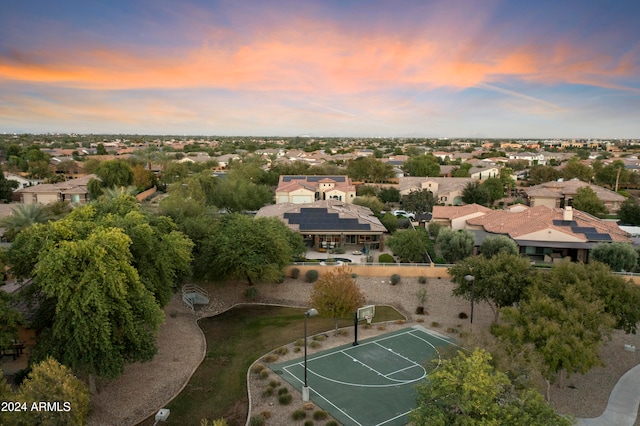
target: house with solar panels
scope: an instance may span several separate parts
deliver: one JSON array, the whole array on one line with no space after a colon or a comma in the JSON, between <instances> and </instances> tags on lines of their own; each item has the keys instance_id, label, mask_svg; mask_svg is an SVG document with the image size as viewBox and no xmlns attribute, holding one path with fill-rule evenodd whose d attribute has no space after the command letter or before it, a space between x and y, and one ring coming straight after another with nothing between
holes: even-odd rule
<instances>
[{"instance_id":1,"label":"house with solar panels","mask_svg":"<svg viewBox=\"0 0 640 426\"><path fill-rule=\"evenodd\" d=\"M620 229L616 222L602 220L596 217L568 206L563 209L541 205L533 207L524 206L516 210L495 210L485 211L477 210L478 214L466 218L463 229L473 233L477 247L486 237L501 235L509 237L518 245L520 253L529 257L531 261L539 263L554 263L564 260L587 262L589 258L589 253L596 245L611 242L632 242L628 233ZM442 207L434 207L434 216L445 217L447 212L454 214L453 210L444 211Z\"/></svg>"},{"instance_id":2,"label":"house with solar panels","mask_svg":"<svg viewBox=\"0 0 640 426\"><path fill-rule=\"evenodd\" d=\"M293 203L283 203L265 206L258 211L255 217L276 217L282 221L291 229L301 234L307 247L320 251L341 247L348 251L366 249L384 250L383 234L387 231L380 221L368 208L336 200L324 200L310 203L297 204Z\"/></svg>"},{"instance_id":3,"label":"house with solar panels","mask_svg":"<svg viewBox=\"0 0 640 426\"><path fill-rule=\"evenodd\" d=\"M311 203L316 201L325 200L335 200L350 204L356 196L356 190L351 180L348 176L333 176L281 175L276 190L276 204L288 203L299 204Z\"/></svg>"}]
</instances>

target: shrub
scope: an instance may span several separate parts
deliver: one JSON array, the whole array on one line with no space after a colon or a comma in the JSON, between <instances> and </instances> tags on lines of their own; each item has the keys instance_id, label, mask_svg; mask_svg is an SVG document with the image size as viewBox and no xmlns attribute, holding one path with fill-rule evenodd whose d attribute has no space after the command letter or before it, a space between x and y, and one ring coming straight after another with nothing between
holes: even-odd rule
<instances>
[{"instance_id":1,"label":"shrub","mask_svg":"<svg viewBox=\"0 0 640 426\"><path fill-rule=\"evenodd\" d=\"M386 253L382 253L384 254L379 255L378 262L381 263L396 263L394 257Z\"/></svg>"},{"instance_id":2,"label":"shrub","mask_svg":"<svg viewBox=\"0 0 640 426\"><path fill-rule=\"evenodd\" d=\"M265 369L265 366L259 362L252 367L252 371L257 374L258 374L263 370Z\"/></svg>"},{"instance_id":3,"label":"shrub","mask_svg":"<svg viewBox=\"0 0 640 426\"><path fill-rule=\"evenodd\" d=\"M442 325L438 322L436 321L432 321L434 322L431 322L431 326L435 328L437 328L441 326Z\"/></svg>"},{"instance_id":4,"label":"shrub","mask_svg":"<svg viewBox=\"0 0 640 426\"><path fill-rule=\"evenodd\" d=\"M260 380L261 379L265 379L269 377L269 372L266 368L259 373Z\"/></svg>"},{"instance_id":5,"label":"shrub","mask_svg":"<svg viewBox=\"0 0 640 426\"><path fill-rule=\"evenodd\" d=\"M271 418L272 414L271 411L265 410L260 413L260 415L266 419L267 419Z\"/></svg>"},{"instance_id":6,"label":"shrub","mask_svg":"<svg viewBox=\"0 0 640 426\"><path fill-rule=\"evenodd\" d=\"M455 328L450 328L452 327L446 329L447 332L452 334L456 334L460 331Z\"/></svg>"},{"instance_id":7,"label":"shrub","mask_svg":"<svg viewBox=\"0 0 640 426\"><path fill-rule=\"evenodd\" d=\"M265 397L269 397L273 395L274 393L274 388L272 387L268 387L263 391L262 396Z\"/></svg>"},{"instance_id":8,"label":"shrub","mask_svg":"<svg viewBox=\"0 0 640 426\"><path fill-rule=\"evenodd\" d=\"M264 362L271 363L276 361L280 358L279 357L277 354L271 353L266 355L265 356L263 359Z\"/></svg>"},{"instance_id":9,"label":"shrub","mask_svg":"<svg viewBox=\"0 0 640 426\"><path fill-rule=\"evenodd\" d=\"M297 268L293 268L291 271L291 278L296 279L298 278L300 274L300 270Z\"/></svg>"},{"instance_id":10,"label":"shrub","mask_svg":"<svg viewBox=\"0 0 640 426\"><path fill-rule=\"evenodd\" d=\"M330 420L332 421L327 422L325 426L339 426L338 422L334 420Z\"/></svg>"},{"instance_id":11,"label":"shrub","mask_svg":"<svg viewBox=\"0 0 640 426\"><path fill-rule=\"evenodd\" d=\"M275 350L274 353L281 356L286 355L289 351L289 349L285 346L284 346Z\"/></svg>"},{"instance_id":12,"label":"shrub","mask_svg":"<svg viewBox=\"0 0 640 426\"><path fill-rule=\"evenodd\" d=\"M253 300L257 298L258 294L258 289L255 287L250 287L245 290L245 298L249 300Z\"/></svg>"},{"instance_id":13,"label":"shrub","mask_svg":"<svg viewBox=\"0 0 640 426\"><path fill-rule=\"evenodd\" d=\"M418 278L418 282L421 284L426 284L427 282L427 278L423 276L421 276Z\"/></svg>"},{"instance_id":14,"label":"shrub","mask_svg":"<svg viewBox=\"0 0 640 426\"><path fill-rule=\"evenodd\" d=\"M312 410L316 407L315 406L313 402L306 402L303 404L303 408L308 411Z\"/></svg>"},{"instance_id":15,"label":"shrub","mask_svg":"<svg viewBox=\"0 0 640 426\"><path fill-rule=\"evenodd\" d=\"M326 411L322 410L318 410L314 412L313 415L314 420L323 420L327 419L328 415L328 414Z\"/></svg>"},{"instance_id":16,"label":"shrub","mask_svg":"<svg viewBox=\"0 0 640 426\"><path fill-rule=\"evenodd\" d=\"M432 261L436 264L447 264L447 260L443 257L442 256L438 256Z\"/></svg>"},{"instance_id":17,"label":"shrub","mask_svg":"<svg viewBox=\"0 0 640 426\"><path fill-rule=\"evenodd\" d=\"M337 334L341 336L347 336L348 334L348 330L346 329L342 329L338 330Z\"/></svg>"},{"instance_id":18,"label":"shrub","mask_svg":"<svg viewBox=\"0 0 640 426\"><path fill-rule=\"evenodd\" d=\"M306 426L313 426L314 424L312 420L306 420L303 425Z\"/></svg>"},{"instance_id":19,"label":"shrub","mask_svg":"<svg viewBox=\"0 0 640 426\"><path fill-rule=\"evenodd\" d=\"M287 405L291 403L293 398L291 394L289 393L285 393L287 394L280 395L278 399L279 403L282 405Z\"/></svg>"},{"instance_id":20,"label":"shrub","mask_svg":"<svg viewBox=\"0 0 640 426\"><path fill-rule=\"evenodd\" d=\"M279 396L282 395L289 393L288 389L285 387L281 387L283 388L278 389L278 394Z\"/></svg>"},{"instance_id":21,"label":"shrub","mask_svg":"<svg viewBox=\"0 0 640 426\"><path fill-rule=\"evenodd\" d=\"M319 276L319 274L317 270L310 270L305 273L305 278L306 282L311 283L312 283L316 282Z\"/></svg>"},{"instance_id":22,"label":"shrub","mask_svg":"<svg viewBox=\"0 0 640 426\"><path fill-rule=\"evenodd\" d=\"M400 283L401 279L400 275L398 274L393 274L392 276L391 274L390 280L392 285L396 285Z\"/></svg>"},{"instance_id":23,"label":"shrub","mask_svg":"<svg viewBox=\"0 0 640 426\"><path fill-rule=\"evenodd\" d=\"M423 318L419 318L415 320L417 321L415 322L420 323L424 323L424 319Z\"/></svg>"},{"instance_id":24,"label":"shrub","mask_svg":"<svg viewBox=\"0 0 640 426\"><path fill-rule=\"evenodd\" d=\"M327 338L327 336L323 334L319 334L312 337L313 340L321 342L326 340Z\"/></svg>"},{"instance_id":25,"label":"shrub","mask_svg":"<svg viewBox=\"0 0 640 426\"><path fill-rule=\"evenodd\" d=\"M304 410L300 409L298 409L293 412L291 416L293 420L301 420L306 418L306 413Z\"/></svg>"},{"instance_id":26,"label":"shrub","mask_svg":"<svg viewBox=\"0 0 640 426\"><path fill-rule=\"evenodd\" d=\"M465 312L461 312L458 314L458 318L461 319L467 319L468 317L466 313Z\"/></svg>"},{"instance_id":27,"label":"shrub","mask_svg":"<svg viewBox=\"0 0 640 426\"><path fill-rule=\"evenodd\" d=\"M351 275L351 279L352 278L354 279L358 277L358 274L356 273L352 273Z\"/></svg>"},{"instance_id":28,"label":"shrub","mask_svg":"<svg viewBox=\"0 0 640 426\"><path fill-rule=\"evenodd\" d=\"M269 383L269 386L275 388L279 386L280 386L281 383L280 382L275 380L271 380Z\"/></svg>"},{"instance_id":29,"label":"shrub","mask_svg":"<svg viewBox=\"0 0 640 426\"><path fill-rule=\"evenodd\" d=\"M294 346L300 347L304 346L304 339L297 339L294 344Z\"/></svg>"},{"instance_id":30,"label":"shrub","mask_svg":"<svg viewBox=\"0 0 640 426\"><path fill-rule=\"evenodd\" d=\"M259 415L255 415L250 418L250 423L249 421L250 426L264 426L265 424L265 419L263 416Z\"/></svg>"},{"instance_id":31,"label":"shrub","mask_svg":"<svg viewBox=\"0 0 640 426\"><path fill-rule=\"evenodd\" d=\"M320 342L313 340L309 343L309 347L314 349L318 348L322 346Z\"/></svg>"},{"instance_id":32,"label":"shrub","mask_svg":"<svg viewBox=\"0 0 640 426\"><path fill-rule=\"evenodd\" d=\"M377 328L377 330L381 331L385 331L386 330L386 326L382 325L378 325Z\"/></svg>"}]
</instances>

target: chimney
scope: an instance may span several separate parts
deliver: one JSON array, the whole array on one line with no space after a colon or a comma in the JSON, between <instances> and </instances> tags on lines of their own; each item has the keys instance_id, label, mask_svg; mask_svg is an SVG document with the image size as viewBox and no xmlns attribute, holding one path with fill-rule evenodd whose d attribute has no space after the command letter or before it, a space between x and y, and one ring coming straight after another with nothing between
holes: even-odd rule
<instances>
[{"instance_id":1,"label":"chimney","mask_svg":"<svg viewBox=\"0 0 640 426\"><path fill-rule=\"evenodd\" d=\"M570 206L566 206L563 211L563 220L565 221L569 221L573 220L573 214L572 207Z\"/></svg>"}]
</instances>

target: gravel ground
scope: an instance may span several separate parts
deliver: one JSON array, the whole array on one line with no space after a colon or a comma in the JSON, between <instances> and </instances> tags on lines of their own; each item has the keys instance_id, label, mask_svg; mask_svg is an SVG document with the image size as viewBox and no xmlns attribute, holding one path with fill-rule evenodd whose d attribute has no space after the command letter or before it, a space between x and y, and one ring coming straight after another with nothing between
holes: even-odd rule
<instances>
[{"instance_id":1,"label":"gravel ground","mask_svg":"<svg viewBox=\"0 0 640 426\"><path fill-rule=\"evenodd\" d=\"M90 425L130 425L141 421L169 402L184 386L203 358L206 349L203 335L196 323L196 318L216 314L244 300L243 295L246 285L242 283L209 290L212 297L211 305L194 316L176 297L165 310L167 319L160 332L158 354L152 362L128 366L124 375L112 382L100 386L100 393L92 398L92 410L89 421ZM468 320L457 319L460 312L469 313L469 302L451 296L452 283L444 279L430 279L426 285L419 284L416 278L408 278L396 286L391 286L386 278L358 277L357 283L365 294L367 304L386 304L394 306L409 319L403 324L386 324L383 331L374 326L367 330L361 327L358 338L364 338L419 323L429 329L434 321L441 324L433 329L446 335L448 329L469 331ZM611 390L621 375L640 362L640 351L633 353L622 350L626 343L640 348L640 336L616 333L601 352L607 367L593 369L585 375L573 375L564 382L568 385L562 390L554 386L551 390L551 403L560 412L579 417L597 417L604 410ZM259 285L259 302L303 306L307 305L312 286L299 280L287 279L284 283ZM268 410L271 414L268 425L291 425L291 411L302 407L295 404L285 407L272 403L274 399L264 399L261 395L269 380L258 380L250 373L250 387L253 415ZM485 304L475 305L473 331L487 330L493 318L493 311ZM318 351L353 341L352 329L347 336L330 336ZM425 307L428 315L413 314L419 302L415 293L421 288L426 288L428 297ZM290 351L289 357L300 356Z\"/></svg>"}]
</instances>

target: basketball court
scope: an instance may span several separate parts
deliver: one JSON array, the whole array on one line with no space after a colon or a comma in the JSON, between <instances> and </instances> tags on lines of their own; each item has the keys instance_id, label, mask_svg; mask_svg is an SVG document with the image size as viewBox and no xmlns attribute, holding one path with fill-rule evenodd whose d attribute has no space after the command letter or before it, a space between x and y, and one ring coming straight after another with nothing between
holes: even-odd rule
<instances>
[{"instance_id":1,"label":"basketball court","mask_svg":"<svg viewBox=\"0 0 640 426\"><path fill-rule=\"evenodd\" d=\"M372 426L376 425L395 426L408 424L408 414L416 405L416 396L415 385L424 380L428 374L439 367L440 354L444 348L450 350L455 344L447 338L420 326L415 326L360 341L358 345L351 344L320 352L307 357L307 383L310 389L310 400L328 412L343 425ZM304 381L304 357L286 362L272 365L272 370L293 386L302 392Z\"/></svg>"}]
</instances>

